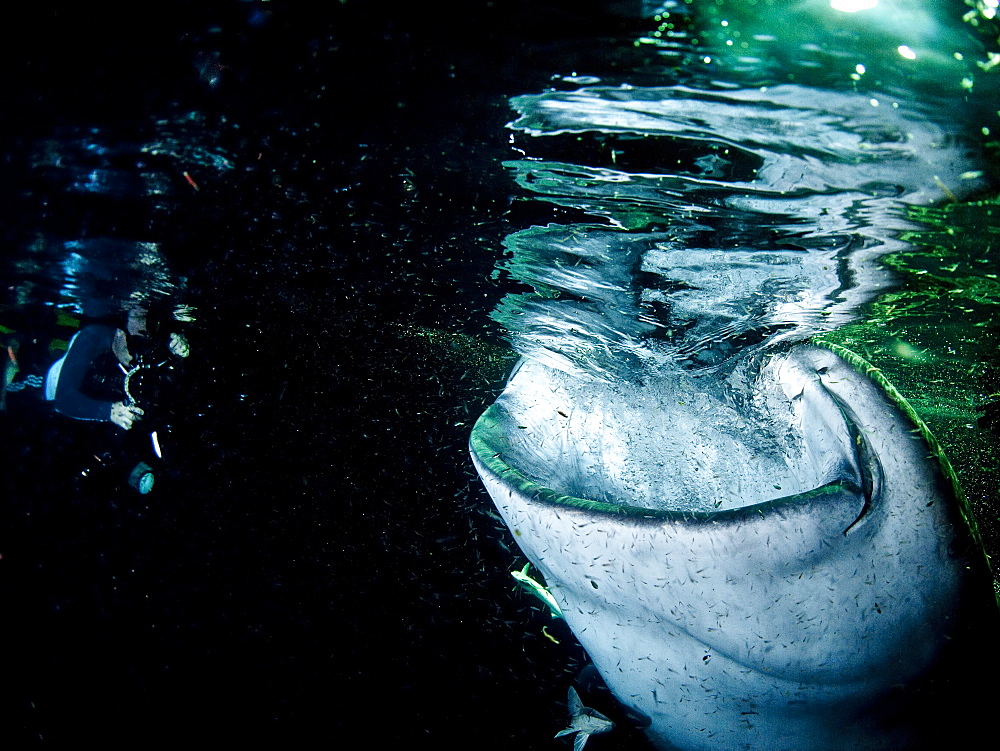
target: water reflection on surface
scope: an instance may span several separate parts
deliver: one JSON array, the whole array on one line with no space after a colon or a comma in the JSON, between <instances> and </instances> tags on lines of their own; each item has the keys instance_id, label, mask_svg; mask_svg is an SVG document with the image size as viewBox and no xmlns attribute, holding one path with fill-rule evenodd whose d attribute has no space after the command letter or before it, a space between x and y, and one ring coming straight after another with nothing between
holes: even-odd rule
<instances>
[{"instance_id":1,"label":"water reflection on surface","mask_svg":"<svg viewBox=\"0 0 1000 751\"><path fill-rule=\"evenodd\" d=\"M745 60L739 71L660 69L659 84L649 72L634 86L625 78L617 86L556 90L512 99L514 142L525 158L506 163L518 185L547 204L575 212L575 222L528 228L507 239L512 258L504 267L514 277L534 287L537 293L508 298L495 315L512 332L519 351L562 368L600 376L644 359L653 369L673 361L693 367L718 365L750 346L766 341L803 340L851 321L892 279L876 259L908 249L901 235L922 228L905 206L940 203L983 192L989 183L981 135L994 120L973 103L952 70L951 90L928 92L929 80L915 76L906 92L901 79L863 88L851 77L793 84L768 82L770 66ZM683 56L684 34L675 30L669 54ZM688 39L687 56L697 49Z\"/></svg>"}]
</instances>

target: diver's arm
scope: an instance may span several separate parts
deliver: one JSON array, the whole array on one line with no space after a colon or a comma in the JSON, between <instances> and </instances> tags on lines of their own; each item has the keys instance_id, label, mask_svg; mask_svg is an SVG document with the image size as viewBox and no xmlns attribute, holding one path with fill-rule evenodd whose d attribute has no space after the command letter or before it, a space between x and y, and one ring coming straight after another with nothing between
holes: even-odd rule
<instances>
[{"instance_id":1,"label":"diver's arm","mask_svg":"<svg viewBox=\"0 0 1000 751\"><path fill-rule=\"evenodd\" d=\"M110 421L113 402L94 399L87 396L82 392L83 383L89 366L98 355L111 349L115 328L107 325L91 325L80 330L72 339L58 376L53 403L54 409L62 414L76 419Z\"/></svg>"}]
</instances>

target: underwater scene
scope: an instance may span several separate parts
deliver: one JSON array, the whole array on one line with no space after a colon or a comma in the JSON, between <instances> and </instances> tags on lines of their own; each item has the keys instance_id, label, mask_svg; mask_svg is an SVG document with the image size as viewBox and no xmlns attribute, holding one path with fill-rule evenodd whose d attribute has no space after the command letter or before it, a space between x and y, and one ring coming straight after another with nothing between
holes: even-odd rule
<instances>
[{"instance_id":1,"label":"underwater scene","mask_svg":"<svg viewBox=\"0 0 1000 751\"><path fill-rule=\"evenodd\" d=\"M439 749L779 750L966 748L989 730L1000 621L993 561L1000 552L1000 281L1000 36L996 0L474 0L465 4L233 1L107 10L70 4L33 8L2 31L0 331L5 352L0 417L5 464L0 492L0 581L5 687L0 742L18 748L100 742L111 748L201 742L384 746L423 743Z\"/></svg>"}]
</instances>

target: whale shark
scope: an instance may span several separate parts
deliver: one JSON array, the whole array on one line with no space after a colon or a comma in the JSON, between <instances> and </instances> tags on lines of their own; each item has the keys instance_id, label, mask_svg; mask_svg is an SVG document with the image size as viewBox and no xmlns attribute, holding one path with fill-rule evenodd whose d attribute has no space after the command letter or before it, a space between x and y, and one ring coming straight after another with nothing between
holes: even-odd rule
<instances>
[{"instance_id":1,"label":"whale shark","mask_svg":"<svg viewBox=\"0 0 1000 751\"><path fill-rule=\"evenodd\" d=\"M878 259L905 249L917 225L906 207L958 200L990 188L992 177L974 134L980 121L961 71L975 66L961 23L937 24L949 34L927 33L919 3L714 3L705 17L720 25L711 33L658 14L665 58L691 61L683 81L646 74L642 84L587 85L513 97L512 141L522 156L505 164L529 200L553 205L553 221L512 232L501 269L533 291L508 295L494 313L521 357L500 396L477 421L470 436L471 459L498 511L607 685L658 749L818 750L931 748L954 739L956 717L984 716L965 686L996 666L997 605L989 564L954 471L933 435L880 370L824 336L857 316L895 280ZM789 45L782 35L837 9L852 16L851 34ZM721 44L680 50L684 27L726 40L753 39L737 54ZM928 55L921 77L898 62ZM884 56L861 55L888 42Z\"/></svg>"},{"instance_id":2,"label":"whale shark","mask_svg":"<svg viewBox=\"0 0 1000 751\"><path fill-rule=\"evenodd\" d=\"M652 720L646 734L663 748L702 749L735 748L770 749L914 748L917 737L929 737L927 698L955 685L939 677L969 660L949 650L955 644L969 645L969 631L995 625L981 555L963 520L963 509L937 450L907 412L870 376L827 348L804 345L770 357L758 375L751 410L769 412L781 430L770 436L756 435L722 393L700 401L671 381L637 386L585 384L541 363L522 361L499 400L478 420L470 439L475 467L522 550L542 574L564 617L614 694L633 711Z\"/></svg>"}]
</instances>

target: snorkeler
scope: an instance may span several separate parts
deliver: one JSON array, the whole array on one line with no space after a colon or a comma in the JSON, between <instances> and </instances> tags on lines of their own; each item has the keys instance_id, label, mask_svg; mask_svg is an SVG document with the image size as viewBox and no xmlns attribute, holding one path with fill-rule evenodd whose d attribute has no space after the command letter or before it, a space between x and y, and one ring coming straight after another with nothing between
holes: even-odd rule
<instances>
[{"instance_id":1,"label":"snorkeler","mask_svg":"<svg viewBox=\"0 0 1000 751\"><path fill-rule=\"evenodd\" d=\"M65 356L52 365L46 377L46 398L60 414L79 420L109 421L126 431L145 414L128 393L127 382L137 363L132 350L137 346L146 346L149 338L146 310L137 308L130 310L125 329L106 323L93 323L85 326L73 336ZM183 334L170 332L168 346L171 355L183 358L189 355L189 346ZM179 307L174 312L174 320L192 321L191 308Z\"/></svg>"}]
</instances>

